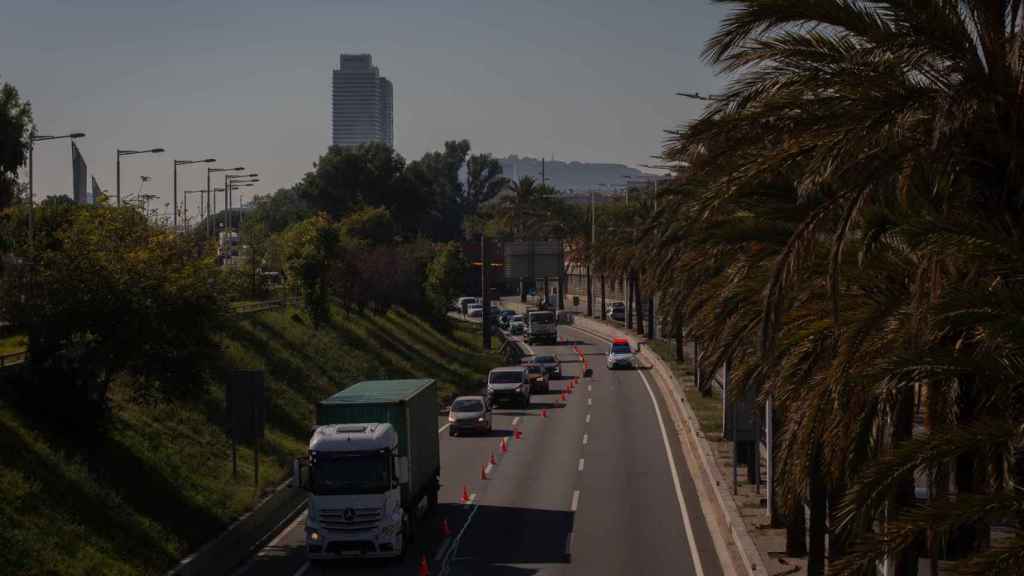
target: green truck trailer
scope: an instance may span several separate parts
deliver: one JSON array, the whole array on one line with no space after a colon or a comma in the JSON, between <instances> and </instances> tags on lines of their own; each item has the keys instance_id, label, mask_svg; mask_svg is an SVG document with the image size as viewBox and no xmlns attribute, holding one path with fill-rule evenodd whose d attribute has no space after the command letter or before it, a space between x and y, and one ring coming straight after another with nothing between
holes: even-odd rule
<instances>
[{"instance_id":1,"label":"green truck trailer","mask_svg":"<svg viewBox=\"0 0 1024 576\"><path fill-rule=\"evenodd\" d=\"M310 492L306 526L306 551L311 560L344 557L392 557L402 555L419 519L436 503L439 486L440 460L437 427L439 409L436 382L428 379L415 380L385 380L360 382L318 403L316 410L316 427L310 441L308 458L297 460L295 466L296 482Z\"/></svg>"}]
</instances>

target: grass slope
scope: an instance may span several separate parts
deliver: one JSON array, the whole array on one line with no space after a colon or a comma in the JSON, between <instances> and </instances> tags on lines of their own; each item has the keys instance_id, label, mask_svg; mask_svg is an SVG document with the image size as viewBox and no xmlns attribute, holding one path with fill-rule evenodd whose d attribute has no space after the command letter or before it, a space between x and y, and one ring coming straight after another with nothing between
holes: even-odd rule
<instances>
[{"instance_id":1,"label":"grass slope","mask_svg":"<svg viewBox=\"0 0 1024 576\"><path fill-rule=\"evenodd\" d=\"M239 479L232 481L230 445L221 427L224 412L222 384L215 385L206 395L188 404L141 405L131 401L125 388L116 388L113 393L114 416L106 444L89 463L63 447L58 435L40 431L0 399L0 553L0 573L27 575L160 574L224 528L288 475L292 458L304 451L316 401L359 380L375 378L430 377L438 380L444 397L480 381L488 369L501 363L497 353L483 351L474 326L459 323L450 336L442 336L429 324L400 310L381 316L347 315L337 310L330 325L316 332L293 310L243 315L223 337L224 369L220 382L231 368L265 368L269 401L268 425L260 459L260 491L252 488L253 452L250 447L239 448Z\"/></svg>"}]
</instances>

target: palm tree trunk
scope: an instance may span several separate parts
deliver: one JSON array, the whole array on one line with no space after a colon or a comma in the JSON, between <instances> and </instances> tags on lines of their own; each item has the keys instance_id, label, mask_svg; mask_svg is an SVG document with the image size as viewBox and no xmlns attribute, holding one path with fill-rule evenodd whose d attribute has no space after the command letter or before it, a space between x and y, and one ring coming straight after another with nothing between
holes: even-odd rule
<instances>
[{"instance_id":1,"label":"palm tree trunk","mask_svg":"<svg viewBox=\"0 0 1024 576\"><path fill-rule=\"evenodd\" d=\"M950 549L955 558L963 558L983 549L990 538L990 527L984 521L959 527L953 531L950 540ZM957 426L962 427L973 425L977 419L978 392L974 375L967 375L959 378L959 393L957 401ZM962 454L955 459L953 475L957 494L974 494L979 492L977 455L973 454Z\"/></svg>"},{"instance_id":2,"label":"palm tree trunk","mask_svg":"<svg viewBox=\"0 0 1024 576\"><path fill-rule=\"evenodd\" d=\"M672 317L672 326L674 334L675 346L675 361L684 362L684 347L681 312L677 308Z\"/></svg>"},{"instance_id":3,"label":"palm tree trunk","mask_svg":"<svg viewBox=\"0 0 1024 576\"><path fill-rule=\"evenodd\" d=\"M607 308L606 303L606 287L605 276L602 274L600 277L601 308L600 316L602 320L606 319Z\"/></svg>"},{"instance_id":4,"label":"palm tree trunk","mask_svg":"<svg viewBox=\"0 0 1024 576\"><path fill-rule=\"evenodd\" d=\"M633 295L636 306L636 330L639 336L645 335L644 327L642 303L643 301L641 297L639 272L635 272L633 280Z\"/></svg>"},{"instance_id":5,"label":"palm tree trunk","mask_svg":"<svg viewBox=\"0 0 1024 576\"><path fill-rule=\"evenodd\" d=\"M807 576L824 576L825 572L827 527L826 528L827 512L827 500L828 494L823 470L821 470L821 448L816 446L810 469L809 488L810 514L808 536L809 541L807 571Z\"/></svg>"},{"instance_id":6,"label":"palm tree trunk","mask_svg":"<svg viewBox=\"0 0 1024 576\"><path fill-rule=\"evenodd\" d=\"M839 532L834 528L840 524L836 516L842 498L846 491L847 486L845 481L841 480L830 488L828 497L829 513L829 522L830 528L828 536L828 563L839 561L846 553L847 547L848 533Z\"/></svg>"},{"instance_id":7,"label":"palm tree trunk","mask_svg":"<svg viewBox=\"0 0 1024 576\"><path fill-rule=\"evenodd\" d=\"M592 280L591 267L588 262L586 269L586 277L587 311L587 316L593 317L593 299Z\"/></svg>"},{"instance_id":8,"label":"palm tree trunk","mask_svg":"<svg viewBox=\"0 0 1024 576\"><path fill-rule=\"evenodd\" d=\"M892 444L894 448L912 438L914 417L914 388L905 388L899 392L893 418ZM914 475L912 473L899 480L895 487L895 492L890 501L889 516L894 517L914 505L915 487ZM894 556L894 576L918 576L918 551L916 545L911 545L897 552Z\"/></svg>"},{"instance_id":9,"label":"palm tree trunk","mask_svg":"<svg viewBox=\"0 0 1024 576\"><path fill-rule=\"evenodd\" d=\"M632 329L633 325L633 303L631 285L632 272L628 272L622 283L624 300L626 304L625 308L626 316L626 329Z\"/></svg>"}]
</instances>

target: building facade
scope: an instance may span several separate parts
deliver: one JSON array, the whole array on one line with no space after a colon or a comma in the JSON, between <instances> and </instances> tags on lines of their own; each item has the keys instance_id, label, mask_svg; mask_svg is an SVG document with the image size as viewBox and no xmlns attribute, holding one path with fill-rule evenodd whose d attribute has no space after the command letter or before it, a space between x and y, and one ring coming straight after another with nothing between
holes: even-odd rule
<instances>
[{"instance_id":1,"label":"building facade","mask_svg":"<svg viewBox=\"0 0 1024 576\"><path fill-rule=\"evenodd\" d=\"M333 71L332 82L332 144L339 146L352 146L372 142L382 142L394 147L394 86L388 79L380 75L379 69L372 64L372 57L368 54L341 54L339 68Z\"/></svg>"}]
</instances>

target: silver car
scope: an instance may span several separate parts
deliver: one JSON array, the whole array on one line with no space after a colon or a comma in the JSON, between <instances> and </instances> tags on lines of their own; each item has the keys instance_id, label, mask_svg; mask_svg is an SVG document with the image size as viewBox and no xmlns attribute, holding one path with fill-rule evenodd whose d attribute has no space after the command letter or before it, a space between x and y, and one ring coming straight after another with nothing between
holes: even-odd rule
<instances>
[{"instance_id":1,"label":"silver car","mask_svg":"<svg viewBox=\"0 0 1024 576\"><path fill-rule=\"evenodd\" d=\"M492 409L484 396L463 396L455 399L452 404L449 413L449 435L454 436L466 432L488 433L492 431Z\"/></svg>"}]
</instances>

